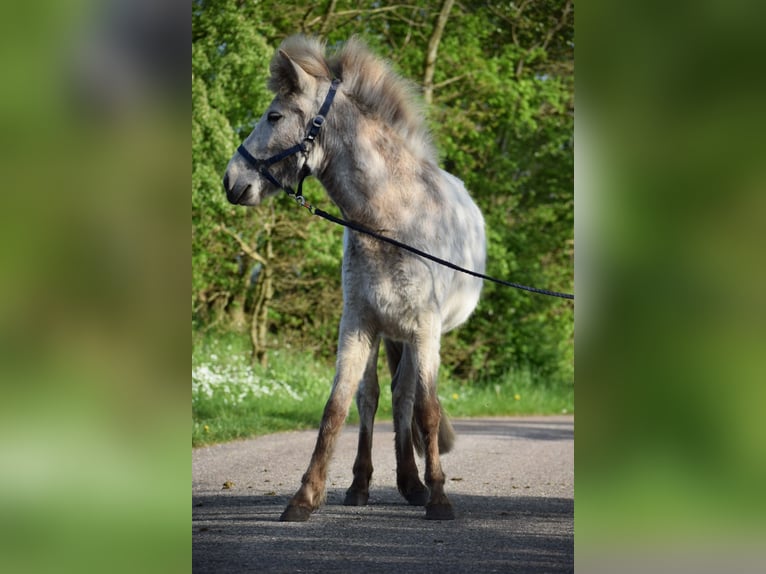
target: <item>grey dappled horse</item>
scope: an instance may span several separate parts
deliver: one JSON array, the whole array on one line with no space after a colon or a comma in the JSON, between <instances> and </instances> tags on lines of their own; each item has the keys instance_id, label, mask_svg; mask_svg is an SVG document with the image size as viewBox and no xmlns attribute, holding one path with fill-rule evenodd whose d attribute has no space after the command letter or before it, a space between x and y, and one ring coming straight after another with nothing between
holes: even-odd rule
<instances>
[{"instance_id":1,"label":"grey dappled horse","mask_svg":"<svg viewBox=\"0 0 766 574\"><path fill-rule=\"evenodd\" d=\"M437 167L437 155L411 87L354 37L337 52L326 57L321 41L295 35L285 40L271 61L269 87L277 96L227 166L224 185L230 203L254 206L283 187L293 186L309 174L315 176L347 219L481 274L485 266L485 237L483 217L460 180ZM373 468L371 456L373 423L378 403L377 357L382 338L391 372L398 490L411 505L425 505L427 519L447 520L455 517L443 487L445 479L438 455L451 449L455 434L436 396L441 334L466 321L478 302L482 280L450 269L357 232L345 230L342 265L343 311L340 325L336 376L324 411L315 449L301 486L281 516L282 521L304 521L323 503L328 462L355 392L360 418L359 440L353 481L346 495L345 505L366 505ZM419 480L413 447L425 455L425 485Z\"/></svg>"}]
</instances>

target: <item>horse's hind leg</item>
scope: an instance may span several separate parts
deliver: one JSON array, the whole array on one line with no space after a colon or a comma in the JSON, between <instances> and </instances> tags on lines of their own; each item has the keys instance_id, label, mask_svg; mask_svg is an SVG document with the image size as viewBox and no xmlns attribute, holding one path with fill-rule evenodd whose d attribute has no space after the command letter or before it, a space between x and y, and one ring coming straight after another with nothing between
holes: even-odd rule
<instances>
[{"instance_id":1,"label":"horse's hind leg","mask_svg":"<svg viewBox=\"0 0 766 574\"><path fill-rule=\"evenodd\" d=\"M434 520L447 520L454 519L454 513L451 504L444 491L445 476L441 467L439 453L439 436L441 409L437 395L437 377L439 365L439 352L440 332L436 323L419 333L417 346L415 347L417 371L417 396L414 406L414 414L424 435L426 468L425 473L425 482L430 491L430 496L426 506L426 518Z\"/></svg>"},{"instance_id":2,"label":"horse's hind leg","mask_svg":"<svg viewBox=\"0 0 766 574\"><path fill-rule=\"evenodd\" d=\"M392 392L395 438L395 448L397 464L397 486L401 494L411 505L424 506L428 500L428 491L419 478L413 448L413 439L412 426L415 395L415 386L417 374L413 359L412 351L408 345L384 339L389 366L392 373Z\"/></svg>"},{"instance_id":3,"label":"horse's hind leg","mask_svg":"<svg viewBox=\"0 0 766 574\"><path fill-rule=\"evenodd\" d=\"M330 397L325 406L316 444L309 466L302 479L302 484L280 517L280 521L307 521L312 512L320 506L324 499L327 469L337 437L341 430L372 349L373 342L378 340L355 317L348 321L346 312L341 321L336 374Z\"/></svg>"},{"instance_id":4,"label":"horse's hind leg","mask_svg":"<svg viewBox=\"0 0 766 574\"><path fill-rule=\"evenodd\" d=\"M369 497L369 487L373 471L371 450L372 445L374 418L377 410L380 391L377 374L377 364L379 343L375 341L356 398L360 421L357 456L353 468L353 481L346 493L344 505L351 506L362 506L367 504Z\"/></svg>"}]
</instances>

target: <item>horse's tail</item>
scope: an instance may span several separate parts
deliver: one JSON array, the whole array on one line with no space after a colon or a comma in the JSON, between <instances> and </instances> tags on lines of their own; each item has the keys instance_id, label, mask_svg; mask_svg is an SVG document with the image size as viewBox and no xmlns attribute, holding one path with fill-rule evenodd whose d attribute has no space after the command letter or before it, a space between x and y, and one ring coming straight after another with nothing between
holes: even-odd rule
<instances>
[{"instance_id":1,"label":"horse's tail","mask_svg":"<svg viewBox=\"0 0 766 574\"><path fill-rule=\"evenodd\" d=\"M438 440L440 453L445 453L450 452L454 445L455 439L455 432L449 419L440 402L439 401L440 417L439 435ZM385 338L384 341L389 368L392 376L392 385L395 386L397 382L396 373L403 355L403 347L402 343ZM424 455L425 449L423 437L423 432L418 423L414 415L411 426L413 446L420 456Z\"/></svg>"},{"instance_id":2,"label":"horse's tail","mask_svg":"<svg viewBox=\"0 0 766 574\"><path fill-rule=\"evenodd\" d=\"M440 415L440 420L438 440L440 454L449 453L452 449L456 438L454 429L441 403L439 403ZM418 423L416 417L413 417L412 426L412 433L413 445L418 455L422 456L425 451L425 446L423 436L423 432Z\"/></svg>"}]
</instances>

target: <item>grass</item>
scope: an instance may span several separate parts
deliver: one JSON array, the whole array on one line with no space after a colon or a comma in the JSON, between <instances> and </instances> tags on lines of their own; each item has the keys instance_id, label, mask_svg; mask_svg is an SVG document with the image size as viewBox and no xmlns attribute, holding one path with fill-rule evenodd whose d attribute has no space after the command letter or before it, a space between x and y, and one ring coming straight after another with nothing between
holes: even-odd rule
<instances>
[{"instance_id":1,"label":"grass","mask_svg":"<svg viewBox=\"0 0 766 574\"><path fill-rule=\"evenodd\" d=\"M234 333L213 334L209 332L194 334L192 362L192 445L198 446L279 431L317 428L334 375L334 365L319 361L309 354L289 349L274 350L269 354L269 368L250 365L249 341L246 336ZM572 384L542 382L528 371L513 371L496 381L461 382L451 377L444 366L440 374L439 397L450 417L468 417L509 415L574 413L574 390ZM378 420L391 420L390 379L381 357L379 372L381 387ZM358 421L355 404L349 414L349 423Z\"/></svg>"}]
</instances>

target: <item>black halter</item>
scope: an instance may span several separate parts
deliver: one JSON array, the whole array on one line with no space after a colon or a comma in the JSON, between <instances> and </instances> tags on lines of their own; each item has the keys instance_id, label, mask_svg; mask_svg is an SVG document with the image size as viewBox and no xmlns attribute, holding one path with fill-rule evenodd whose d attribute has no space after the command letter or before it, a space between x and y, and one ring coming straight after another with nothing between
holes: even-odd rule
<instances>
[{"instance_id":1,"label":"black halter","mask_svg":"<svg viewBox=\"0 0 766 574\"><path fill-rule=\"evenodd\" d=\"M335 78L331 83L329 91L321 107L309 126L306 135L302 141L264 160L256 158L241 144L237 150L240 155L265 178L274 185L297 199L302 197L301 193L304 176L300 179L297 193L290 187L284 185L269 171L269 167L299 152L308 152L309 148L306 143L313 143L324 123L335 96L340 80Z\"/></svg>"}]
</instances>

